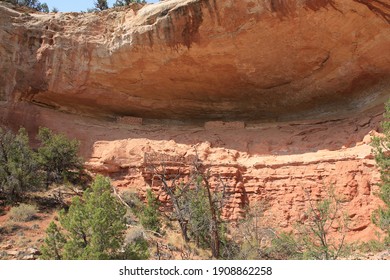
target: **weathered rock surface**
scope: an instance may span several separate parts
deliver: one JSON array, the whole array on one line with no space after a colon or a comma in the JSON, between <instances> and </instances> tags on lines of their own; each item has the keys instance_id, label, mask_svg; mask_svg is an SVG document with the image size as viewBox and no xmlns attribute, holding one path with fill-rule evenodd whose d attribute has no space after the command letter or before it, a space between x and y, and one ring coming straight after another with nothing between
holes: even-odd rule
<instances>
[{"instance_id":1,"label":"weathered rock surface","mask_svg":"<svg viewBox=\"0 0 390 280\"><path fill-rule=\"evenodd\" d=\"M0 98L9 105L23 100L70 112L98 115L128 115L137 117L187 119L297 119L307 115L338 114L372 106L382 101L389 91L390 55L389 1L351 0L170 0L142 7L122 8L98 13L30 14L13 11L0 3L0 68L2 72L0 79Z\"/></svg>"},{"instance_id":2,"label":"weathered rock surface","mask_svg":"<svg viewBox=\"0 0 390 280\"><path fill-rule=\"evenodd\" d=\"M315 201L327 197L332 187L337 197L342 200L340 213L345 213L350 219L348 226L348 241L371 240L378 229L371 222L371 214L381 203L375 194L378 190L379 175L376 169L369 144L371 136L376 134L375 130L381 117L375 114L362 117L324 122L286 123L275 126L250 124L245 128L232 130L228 129L216 130L212 132L201 128L165 130L136 132L129 132L128 139L113 141L96 141L88 165L89 169L109 175L114 179L115 185L123 191L129 188L136 189L142 194L151 184L150 164L166 164L166 172L175 176L180 172L184 181L189 172L193 158L197 154L201 162L210 172L214 187L221 187L220 177L226 186L226 205L222 213L226 219L236 220L243 216L245 207L262 201L266 206L264 221L268 221L279 229L290 230L295 223L303 219L302 215L309 208L309 200ZM169 199L161 190L161 183L156 182L152 187L162 200Z\"/></svg>"},{"instance_id":3,"label":"weathered rock surface","mask_svg":"<svg viewBox=\"0 0 390 280\"><path fill-rule=\"evenodd\" d=\"M389 1L355 0L168 0L155 5L148 5L142 8L121 8L94 14L28 14L15 11L5 4L0 5L0 123L14 129L24 126L33 136L42 125L80 140L83 155L90 170L111 176L119 189L136 188L142 194L151 183L144 157L151 154L170 159L171 173L181 169L188 172L189 166L182 163L189 160L196 150L201 160L215 178L221 175L227 186L227 204L223 213L225 218L234 220L242 215L244 207L259 201L267 201L266 218L279 228L290 231L295 221L300 221L310 199L324 198L330 186L343 198L342 209L351 218L348 240L371 240L378 229L370 223L370 214L381 203L375 194L379 178L369 144L371 135L378 132L383 110L380 104L389 96L390 56ZM152 188L165 199L158 184Z\"/></svg>"},{"instance_id":4,"label":"weathered rock surface","mask_svg":"<svg viewBox=\"0 0 390 280\"><path fill-rule=\"evenodd\" d=\"M159 121L143 123L142 126L114 121L106 121L78 116L20 102L6 117L13 121L6 124L16 130L22 124L32 135L37 132L39 126L44 126L80 140L83 155L89 170L110 176L121 192L132 189L144 194L146 189L150 187L150 174L144 159L146 153L172 159L170 166L171 172L176 174L179 169L187 173L190 167L181 162L189 162L196 149L199 156L205 166L210 169L214 178L221 176L228 187L227 198L228 202L224 210L224 218L236 220L243 214L244 207L259 202L265 202L268 206L265 212L266 220L270 221L280 229L291 230L295 222L301 220L303 211L308 207L309 199L325 198L329 189L332 185L338 195L343 198L342 211L350 216L350 230L347 240L356 241L371 240L378 229L372 225L370 218L372 213L381 203L376 195L379 176L371 151L370 142L371 136L377 133L382 116L382 106L359 114L355 117L280 123L267 123L247 122L245 127L232 129L228 127L210 130L202 124L191 124ZM153 186L154 191L163 199L167 199L158 184Z\"/></svg>"},{"instance_id":5,"label":"weathered rock surface","mask_svg":"<svg viewBox=\"0 0 390 280\"><path fill-rule=\"evenodd\" d=\"M211 170L213 177L221 176L228 187L224 217L230 219L238 219L242 214L245 206L258 202L267 202L266 218L284 230L290 230L296 221L302 219L301 215L308 206L309 198L315 199L324 198L332 185L338 196L343 198L342 211L350 216L348 240L371 240L377 228L372 225L370 218L372 211L380 205L380 201L376 195L379 175L374 162L369 144L371 135L375 135L382 117L382 105L377 109L365 112L355 117L315 121L311 120L281 123L248 123L241 129L222 128L208 131L203 125L168 123L145 123L141 126L97 120L59 112L54 110L20 104L9 117L17 121L17 125L24 125L32 132L36 132L39 126L45 126L64 133L81 140L83 154L86 159L89 170L111 176L115 185L122 191L134 189L143 195L146 188L150 187L150 174L144 159L146 154L156 155L170 160L170 172L174 173L181 169L184 173L188 172L189 166L181 163L190 161L196 150L204 165ZM157 184L152 187L162 200L166 198Z\"/></svg>"}]
</instances>

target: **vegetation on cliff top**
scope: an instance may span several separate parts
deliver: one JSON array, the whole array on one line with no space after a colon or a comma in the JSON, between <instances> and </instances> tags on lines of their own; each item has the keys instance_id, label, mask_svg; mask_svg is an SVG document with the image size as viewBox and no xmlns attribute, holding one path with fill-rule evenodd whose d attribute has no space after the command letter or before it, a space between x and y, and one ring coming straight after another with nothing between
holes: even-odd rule
<instances>
[{"instance_id":1,"label":"vegetation on cliff top","mask_svg":"<svg viewBox=\"0 0 390 280\"><path fill-rule=\"evenodd\" d=\"M46 2L41 3L40 1L36 0L0 0L1 1L10 3L14 5L27 7L35 10L41 12L48 13L49 11L49 7ZM94 8L90 9L88 9L88 12L102 11L110 8L107 0L97 0L95 1L94 2ZM113 5L113 7L117 7L129 5L129 4L134 3L147 4L146 0L116 0L116 1ZM58 12L57 8L53 7L51 12Z\"/></svg>"},{"instance_id":2,"label":"vegetation on cliff top","mask_svg":"<svg viewBox=\"0 0 390 280\"><path fill-rule=\"evenodd\" d=\"M40 1L36 0L0 0L1 1L7 2L15 5L24 6L31 8L38 11L47 13L49 12L49 8L47 4L45 3L41 3Z\"/></svg>"}]
</instances>

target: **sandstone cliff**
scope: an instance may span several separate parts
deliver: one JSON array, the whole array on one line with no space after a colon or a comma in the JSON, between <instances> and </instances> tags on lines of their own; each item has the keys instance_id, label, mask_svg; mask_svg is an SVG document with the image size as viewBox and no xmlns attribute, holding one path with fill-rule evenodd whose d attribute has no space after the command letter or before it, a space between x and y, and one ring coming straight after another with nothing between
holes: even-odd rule
<instances>
[{"instance_id":1,"label":"sandstone cliff","mask_svg":"<svg viewBox=\"0 0 390 280\"><path fill-rule=\"evenodd\" d=\"M389 97L390 55L389 1L353 0L169 0L153 5L125 7L93 14L68 13L48 14L18 12L0 2L0 120L2 124L16 129L23 124L33 135L39 126L46 126L82 140L82 152L90 170L110 175L119 189L136 188L141 194L151 182L143 156L150 153L171 158L172 172L190 168L182 163L197 151L205 166L209 167L213 175L223 177L228 187L227 198L229 202L223 211L226 219L240 218L245 206L256 201L267 201L266 217L281 229L289 230L294 223L301 220L309 198L318 199L325 196L329 186L334 186L336 193L343 197L343 210L351 217L349 240L370 240L377 229L370 222L371 212L381 203L375 195L379 178L369 144L371 135L377 133L382 116L382 102ZM236 121L232 122L203 122L211 120ZM160 192L158 184L153 189Z\"/></svg>"},{"instance_id":2,"label":"sandstone cliff","mask_svg":"<svg viewBox=\"0 0 390 280\"><path fill-rule=\"evenodd\" d=\"M138 8L125 8L90 14L71 13L63 14L28 14L13 11L2 5L0 9L1 68L3 72L0 82L2 100L13 102L23 100L71 112L107 115L127 115L152 118L290 119L309 114L316 116L333 112L340 113L372 105L377 101L381 101L388 90L390 56L389 1L353 0L170 0Z\"/></svg>"},{"instance_id":3,"label":"sandstone cliff","mask_svg":"<svg viewBox=\"0 0 390 280\"><path fill-rule=\"evenodd\" d=\"M242 217L245 207L253 205L259 201L266 205L265 217L263 221L283 230L291 230L294 223L305 220L303 214L308 207L308 200L316 201L328 196L332 187L337 197L342 199L341 211L350 217L348 241L371 240L378 229L371 222L371 213L381 202L375 194L378 190L379 175L375 168L375 162L371 154L370 137L375 134L381 115L372 110L359 117L318 122L265 124L250 124L241 129L229 129L221 128L210 131L197 127L173 126L157 129L147 125L143 130L129 129L126 135L127 139L95 142L92 154L87 165L90 170L110 175L121 190L134 189L144 194L146 188L151 185L150 164L164 164L168 173L174 177L180 172L184 181L192 167L191 162L196 153L204 166L209 169L214 186L222 190L220 180L226 185L225 194L226 206L222 212L226 219L236 220ZM162 200L169 199L161 191L161 183L157 182L152 187ZM153 160L145 160L145 155L149 156Z\"/></svg>"}]
</instances>

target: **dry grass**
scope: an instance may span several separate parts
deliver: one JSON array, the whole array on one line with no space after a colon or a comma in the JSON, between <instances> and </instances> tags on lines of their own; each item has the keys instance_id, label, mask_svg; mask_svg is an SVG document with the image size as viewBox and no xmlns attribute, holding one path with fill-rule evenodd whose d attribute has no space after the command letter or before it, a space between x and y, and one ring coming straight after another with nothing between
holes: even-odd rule
<instances>
[{"instance_id":1,"label":"dry grass","mask_svg":"<svg viewBox=\"0 0 390 280\"><path fill-rule=\"evenodd\" d=\"M11 209L9 215L10 215L10 219L16 222L27 222L32 220L37 217L36 216L38 210L37 210L36 206L27 204L20 204L20 205Z\"/></svg>"}]
</instances>

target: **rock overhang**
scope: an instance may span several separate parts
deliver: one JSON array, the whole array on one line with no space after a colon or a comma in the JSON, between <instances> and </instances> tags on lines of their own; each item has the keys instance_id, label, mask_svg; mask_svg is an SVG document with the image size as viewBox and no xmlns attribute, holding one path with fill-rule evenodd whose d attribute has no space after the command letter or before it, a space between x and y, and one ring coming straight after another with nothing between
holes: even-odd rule
<instances>
[{"instance_id":1,"label":"rock overhang","mask_svg":"<svg viewBox=\"0 0 390 280\"><path fill-rule=\"evenodd\" d=\"M286 1L270 0L259 1L247 0L169 0L154 5L134 6L90 14L24 14L10 11L6 6L1 6L3 30L0 34L2 40L0 65L5 74L0 81L2 97L8 105L21 100L74 113L104 116L129 116L159 119L285 120L342 114L365 109L384 101L389 95L390 65L390 31L388 6L384 1L290 0Z\"/></svg>"}]
</instances>

